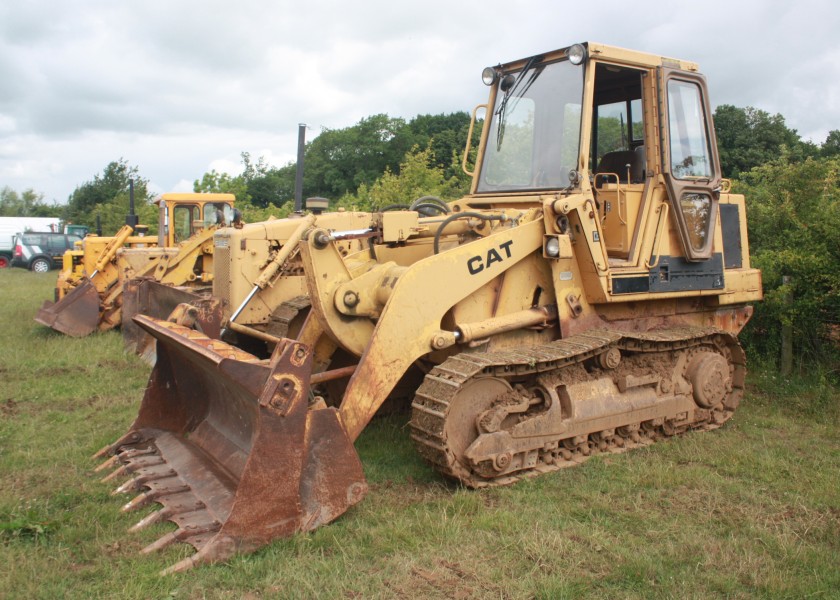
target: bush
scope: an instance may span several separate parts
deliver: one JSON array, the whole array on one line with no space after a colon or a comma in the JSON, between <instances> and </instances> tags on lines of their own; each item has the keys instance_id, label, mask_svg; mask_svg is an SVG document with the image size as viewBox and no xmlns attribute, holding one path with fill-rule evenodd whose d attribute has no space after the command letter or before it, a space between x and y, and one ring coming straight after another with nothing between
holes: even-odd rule
<instances>
[{"instance_id":1,"label":"bush","mask_svg":"<svg viewBox=\"0 0 840 600\"><path fill-rule=\"evenodd\" d=\"M794 162L784 152L782 157L752 170L734 184L735 189L747 197L749 235L753 265L762 270L765 300L757 305L754 317L744 337L746 343L768 356L779 356L781 324L791 325L794 333L794 351L803 366L815 358L835 365L840 357L840 224L840 192L837 187L840 161L837 157L810 159ZM783 275L792 277L789 284L783 284Z\"/></svg>"}]
</instances>

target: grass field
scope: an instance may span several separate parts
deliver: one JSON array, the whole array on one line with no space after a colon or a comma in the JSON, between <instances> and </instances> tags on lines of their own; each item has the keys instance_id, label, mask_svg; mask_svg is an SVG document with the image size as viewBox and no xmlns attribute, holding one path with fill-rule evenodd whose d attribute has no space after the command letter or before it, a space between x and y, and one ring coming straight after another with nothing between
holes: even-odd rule
<instances>
[{"instance_id":1,"label":"grass field","mask_svg":"<svg viewBox=\"0 0 840 600\"><path fill-rule=\"evenodd\" d=\"M840 598L840 393L816 374L809 380L781 381L767 368L752 371L745 401L732 421L719 431L688 435L626 454L599 456L578 467L505 488L471 492L444 481L413 454L404 415L374 421L357 443L371 488L367 498L335 523L309 534L278 541L254 554L163 579L156 573L192 551L182 544L152 556L139 556L139 550L174 526L165 523L134 535L125 531L143 515L119 513L124 499L109 496L115 483L103 484L93 473L92 453L124 432L135 415L148 375L148 367L124 352L118 332L75 340L47 330L31 320L42 300L51 297L56 273L38 275L14 269L0 271L0 567L0 598L682 598Z\"/></svg>"}]
</instances>

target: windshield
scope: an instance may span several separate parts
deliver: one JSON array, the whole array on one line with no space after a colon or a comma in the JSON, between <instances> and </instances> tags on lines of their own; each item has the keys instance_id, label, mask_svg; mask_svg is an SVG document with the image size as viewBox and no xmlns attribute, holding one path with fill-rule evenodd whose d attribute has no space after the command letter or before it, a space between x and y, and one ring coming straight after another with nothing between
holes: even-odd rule
<instances>
[{"instance_id":1,"label":"windshield","mask_svg":"<svg viewBox=\"0 0 840 600\"><path fill-rule=\"evenodd\" d=\"M566 61L543 64L530 60L525 72L513 73L517 83L509 85L507 94L503 93L504 86L498 91L494 108L489 117L491 121L477 191L482 192L567 188L575 184L570 178L570 171L577 169L579 152L583 79L583 69Z\"/></svg>"},{"instance_id":2,"label":"windshield","mask_svg":"<svg viewBox=\"0 0 840 600\"><path fill-rule=\"evenodd\" d=\"M221 202L217 202L204 205L204 222L207 227L216 225L225 226L232 224L233 220L233 209L229 204Z\"/></svg>"}]
</instances>

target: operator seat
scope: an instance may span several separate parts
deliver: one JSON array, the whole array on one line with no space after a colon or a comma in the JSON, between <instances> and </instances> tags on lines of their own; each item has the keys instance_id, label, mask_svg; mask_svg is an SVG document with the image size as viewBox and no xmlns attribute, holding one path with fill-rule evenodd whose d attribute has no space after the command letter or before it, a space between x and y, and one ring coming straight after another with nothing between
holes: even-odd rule
<instances>
[{"instance_id":1,"label":"operator seat","mask_svg":"<svg viewBox=\"0 0 840 600\"><path fill-rule=\"evenodd\" d=\"M595 171L596 177L597 187L601 187L603 183L610 182L613 178L605 177L597 177L598 174L607 173L617 174L620 183L628 183L628 164L630 178L629 183L638 183L643 182L645 166L644 163L644 147L641 146L635 150L626 150L610 152L603 155Z\"/></svg>"}]
</instances>

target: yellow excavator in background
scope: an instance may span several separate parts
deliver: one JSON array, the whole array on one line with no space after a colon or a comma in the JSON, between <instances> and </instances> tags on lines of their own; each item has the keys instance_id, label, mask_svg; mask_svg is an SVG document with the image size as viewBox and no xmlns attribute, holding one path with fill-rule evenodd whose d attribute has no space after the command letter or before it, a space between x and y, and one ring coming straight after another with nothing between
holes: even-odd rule
<instances>
[{"instance_id":1,"label":"yellow excavator in background","mask_svg":"<svg viewBox=\"0 0 840 600\"><path fill-rule=\"evenodd\" d=\"M118 491L139 493L124 510L158 502L162 508L142 519L135 529L166 519L178 527L143 551L157 550L180 540L198 551L165 571L178 571L253 550L275 539L328 524L362 499L368 489L354 443L388 398L411 403L410 435L418 452L441 474L474 488L508 484L578 464L597 452L621 452L689 431L715 429L731 418L743 395L746 357L736 338L762 296L760 272L750 266L744 199L722 178L706 82L695 63L587 42L485 69L482 78L491 94L473 113L484 112L483 127L474 165L463 164L473 179L470 194L458 201L373 214L333 213L267 223L260 239L227 229L215 232L214 293L229 306L223 339L213 339L194 328L190 306L181 306L170 321L137 314L134 322L157 340L157 359L136 420L124 437L100 451L113 477L130 476Z\"/></svg>"},{"instance_id":2,"label":"yellow excavator in background","mask_svg":"<svg viewBox=\"0 0 840 600\"><path fill-rule=\"evenodd\" d=\"M106 331L124 323L124 304L128 305L129 317L137 311L166 318L176 304L146 305L139 299L139 283L132 281L139 278L148 278L170 286L186 286L195 291L210 290L213 270L213 232L220 227L234 224L236 217L233 194L166 193L156 200L159 210L158 234L156 238L148 236L148 226L129 221L136 218L131 210L126 224L112 237L86 236L80 249L67 251L63 258L63 268L58 277L54 303L46 300L34 319L39 323L73 337L82 337L97 331ZM208 331L212 330L210 323L215 322L217 331L221 312L214 308L203 311Z\"/></svg>"}]
</instances>

